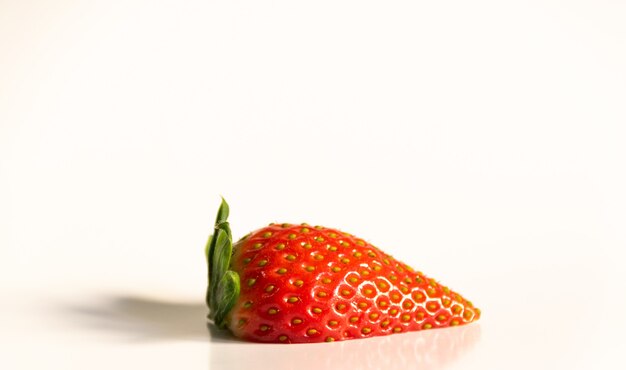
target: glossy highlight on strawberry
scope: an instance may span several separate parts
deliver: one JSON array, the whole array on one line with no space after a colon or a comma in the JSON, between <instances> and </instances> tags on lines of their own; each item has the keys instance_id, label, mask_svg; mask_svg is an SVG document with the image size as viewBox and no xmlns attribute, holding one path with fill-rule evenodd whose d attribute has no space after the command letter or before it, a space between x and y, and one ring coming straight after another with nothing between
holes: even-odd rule
<instances>
[{"instance_id":1,"label":"glossy highlight on strawberry","mask_svg":"<svg viewBox=\"0 0 626 370\"><path fill-rule=\"evenodd\" d=\"M480 310L464 297L422 273L399 261L362 239L336 229L304 224L271 224L247 235L230 247L230 229L227 221L228 207L224 200L216 223L216 237L210 238L207 248L209 267L209 285L207 296L211 319L220 327L227 328L237 337L255 342L294 343L329 342L460 325L476 321L480 316Z\"/></svg>"}]
</instances>

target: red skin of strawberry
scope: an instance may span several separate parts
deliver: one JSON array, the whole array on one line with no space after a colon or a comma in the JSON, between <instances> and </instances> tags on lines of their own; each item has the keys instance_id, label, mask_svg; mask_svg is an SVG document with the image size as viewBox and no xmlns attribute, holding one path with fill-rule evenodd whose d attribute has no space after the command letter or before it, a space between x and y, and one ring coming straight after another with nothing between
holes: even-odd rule
<instances>
[{"instance_id":1,"label":"red skin of strawberry","mask_svg":"<svg viewBox=\"0 0 626 370\"><path fill-rule=\"evenodd\" d=\"M272 224L251 233L234 245L230 269L239 274L241 291L236 302L226 317L225 324L237 337L250 341L280 343L304 343L346 340L467 324L479 319L481 311L459 294L386 254L364 240L334 229L316 226L283 224Z\"/></svg>"}]
</instances>

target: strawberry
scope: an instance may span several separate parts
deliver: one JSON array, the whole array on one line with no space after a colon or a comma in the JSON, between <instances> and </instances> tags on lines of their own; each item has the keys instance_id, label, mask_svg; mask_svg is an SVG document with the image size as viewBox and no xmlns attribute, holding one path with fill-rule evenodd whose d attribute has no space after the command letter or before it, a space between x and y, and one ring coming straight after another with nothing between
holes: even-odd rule
<instances>
[{"instance_id":1,"label":"strawberry","mask_svg":"<svg viewBox=\"0 0 626 370\"><path fill-rule=\"evenodd\" d=\"M209 239L206 250L209 273L207 301L210 311L209 317L219 328L228 328L235 336L250 341L284 343L329 342L467 324L480 318L480 310L459 294L431 278L399 261L362 239L335 229L304 224L271 224L248 234L233 245L228 220L229 207L223 199L215 226L215 234Z\"/></svg>"}]
</instances>

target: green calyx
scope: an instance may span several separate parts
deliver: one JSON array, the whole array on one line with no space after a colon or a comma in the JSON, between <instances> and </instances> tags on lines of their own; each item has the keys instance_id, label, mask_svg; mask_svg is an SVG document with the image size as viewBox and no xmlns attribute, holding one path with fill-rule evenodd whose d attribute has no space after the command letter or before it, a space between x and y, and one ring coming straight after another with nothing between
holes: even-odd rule
<instances>
[{"instance_id":1,"label":"green calyx","mask_svg":"<svg viewBox=\"0 0 626 370\"><path fill-rule=\"evenodd\" d=\"M209 318L213 320L218 327L223 328L226 326L226 316L236 302L238 298L240 290L240 281L239 276L236 272L229 270L232 251L232 237L230 227L227 220L229 213L229 206L223 198L217 215L213 235L210 236L205 249L205 253L208 267L208 286L206 296L206 301L209 308Z\"/></svg>"}]
</instances>

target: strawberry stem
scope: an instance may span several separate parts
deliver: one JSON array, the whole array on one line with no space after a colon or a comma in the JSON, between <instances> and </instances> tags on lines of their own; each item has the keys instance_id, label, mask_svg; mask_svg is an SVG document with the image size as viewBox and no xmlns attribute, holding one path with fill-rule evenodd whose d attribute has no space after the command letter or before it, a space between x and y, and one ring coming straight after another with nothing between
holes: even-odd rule
<instances>
[{"instance_id":1,"label":"strawberry stem","mask_svg":"<svg viewBox=\"0 0 626 370\"><path fill-rule=\"evenodd\" d=\"M227 220L229 213L229 206L223 197L217 215L214 228L214 234L210 236L205 248L205 252L208 269L208 284L206 296L206 302L209 308L209 316L219 328L223 328L227 325L226 318L227 314L231 310L238 298L240 289L240 281L239 276L236 272L229 270L232 251L232 237L230 227Z\"/></svg>"}]
</instances>

